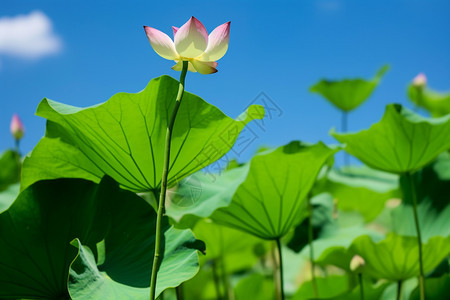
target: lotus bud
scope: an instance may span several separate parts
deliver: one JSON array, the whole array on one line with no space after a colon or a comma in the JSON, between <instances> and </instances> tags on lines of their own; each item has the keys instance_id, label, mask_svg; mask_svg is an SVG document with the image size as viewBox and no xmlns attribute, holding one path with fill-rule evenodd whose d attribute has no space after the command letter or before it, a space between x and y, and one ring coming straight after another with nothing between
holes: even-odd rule
<instances>
[{"instance_id":1,"label":"lotus bud","mask_svg":"<svg viewBox=\"0 0 450 300\"><path fill-rule=\"evenodd\" d=\"M425 74L423 73L419 73L413 80L413 86L417 87L418 88L422 88L426 86L427 84L427 78Z\"/></svg>"},{"instance_id":2,"label":"lotus bud","mask_svg":"<svg viewBox=\"0 0 450 300\"><path fill-rule=\"evenodd\" d=\"M23 136L25 132L25 130L24 126L22 122L17 114L14 114L11 121L10 125L10 129L11 133L15 139L16 141L20 140Z\"/></svg>"},{"instance_id":3,"label":"lotus bud","mask_svg":"<svg viewBox=\"0 0 450 300\"><path fill-rule=\"evenodd\" d=\"M361 273L364 268L365 264L365 263L364 259L360 256L358 255L354 255L350 263L350 270L353 272L357 273Z\"/></svg>"}]
</instances>

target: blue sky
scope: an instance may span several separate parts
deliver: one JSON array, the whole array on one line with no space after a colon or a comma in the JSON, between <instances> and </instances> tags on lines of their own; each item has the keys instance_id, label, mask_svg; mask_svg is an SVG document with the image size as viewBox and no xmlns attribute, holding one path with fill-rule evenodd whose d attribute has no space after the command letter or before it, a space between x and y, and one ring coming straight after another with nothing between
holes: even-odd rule
<instances>
[{"instance_id":1,"label":"blue sky","mask_svg":"<svg viewBox=\"0 0 450 300\"><path fill-rule=\"evenodd\" d=\"M371 98L349 116L349 130L356 131L368 127L379 120L386 104L396 102L411 107L405 95L406 86L418 72L426 72L430 87L440 90L450 90L450 1L353 1L331 0L299 1L158 1L30 1L2 0L0 18L26 15L39 10L52 25L45 39L54 45L40 47L34 55L2 50L0 35L0 151L13 146L13 140L9 132L9 123L13 113L19 112L27 131L22 143L22 152L29 152L45 133L45 120L33 115L42 97L81 107L88 106L105 101L117 92L136 92L144 88L150 79L166 74L178 79L179 73L170 69L173 63L158 56L152 49L142 28L144 24L171 34L171 25L181 26L193 15L203 22L208 31L227 21L231 21L230 47L227 53L219 62L219 72L212 75L188 74L186 81L187 90L195 93L233 117L239 115L262 91L281 109L264 123L264 129L253 124L254 141L248 148L239 150L241 160L248 159L259 145L278 146L295 139L312 142L336 143L328 134L331 127L340 125L340 113L319 95L309 93L307 88L321 78L370 77L385 63L390 63L391 69Z\"/></svg>"}]
</instances>

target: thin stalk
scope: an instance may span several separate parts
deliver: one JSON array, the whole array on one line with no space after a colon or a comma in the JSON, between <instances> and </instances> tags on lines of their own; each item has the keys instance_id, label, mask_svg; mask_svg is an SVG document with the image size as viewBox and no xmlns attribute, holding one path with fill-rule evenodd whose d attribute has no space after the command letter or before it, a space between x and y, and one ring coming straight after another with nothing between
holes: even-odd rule
<instances>
[{"instance_id":1,"label":"thin stalk","mask_svg":"<svg viewBox=\"0 0 450 300\"><path fill-rule=\"evenodd\" d=\"M341 130L344 134L345 133L348 131L348 112L346 111L342 111L341 124ZM344 166L348 166L347 167L350 165L349 158L350 158L348 153L346 152L344 152Z\"/></svg>"},{"instance_id":2,"label":"thin stalk","mask_svg":"<svg viewBox=\"0 0 450 300\"><path fill-rule=\"evenodd\" d=\"M222 297L220 289L220 282L217 270L217 264L216 260L212 260L212 272L213 278L216 294L216 299L221 300L222 300Z\"/></svg>"},{"instance_id":3,"label":"thin stalk","mask_svg":"<svg viewBox=\"0 0 450 300\"><path fill-rule=\"evenodd\" d=\"M176 294L176 299L179 300L183 300L184 298L183 287L181 283L180 285L175 288Z\"/></svg>"},{"instance_id":4,"label":"thin stalk","mask_svg":"<svg viewBox=\"0 0 450 300\"><path fill-rule=\"evenodd\" d=\"M312 281L312 285L315 299L319 297L316 280L315 273L315 263L314 258L313 239L313 235L312 216L313 210L310 199L309 195L307 200L308 202L309 217L308 218L308 240L310 252L311 275Z\"/></svg>"},{"instance_id":5,"label":"thin stalk","mask_svg":"<svg viewBox=\"0 0 450 300\"><path fill-rule=\"evenodd\" d=\"M413 204L413 208L415 225L417 234L417 239L419 254L419 282L420 296L420 300L425 300L425 291L424 278L423 263L422 242L419 222L417 208L417 196L414 185L414 179L409 171L406 175L410 188L411 196Z\"/></svg>"},{"instance_id":6,"label":"thin stalk","mask_svg":"<svg viewBox=\"0 0 450 300\"><path fill-rule=\"evenodd\" d=\"M224 299L228 300L231 299L230 296L231 295L230 290L230 284L228 276L226 270L225 262L224 261L223 256L221 256L221 262L220 260L221 269L222 281L224 288Z\"/></svg>"},{"instance_id":7,"label":"thin stalk","mask_svg":"<svg viewBox=\"0 0 450 300\"><path fill-rule=\"evenodd\" d=\"M15 151L20 155L18 156L22 156L20 154L20 139L15 139Z\"/></svg>"},{"instance_id":8,"label":"thin stalk","mask_svg":"<svg viewBox=\"0 0 450 300\"><path fill-rule=\"evenodd\" d=\"M161 188L157 214L155 241L155 250L152 270L150 290L150 300L155 300L155 295L158 269L159 269L161 252L162 224L163 215L165 210L165 202L167 186L168 173L170 161L170 153L172 133L177 113L180 106L184 91L185 79L188 67L188 62L183 60L183 68L180 77L180 81L177 95L173 111L167 127L165 142L164 162L161 183Z\"/></svg>"},{"instance_id":9,"label":"thin stalk","mask_svg":"<svg viewBox=\"0 0 450 300\"><path fill-rule=\"evenodd\" d=\"M397 298L395 299L400 300L402 299L402 285L403 281L401 280L400 279L397 283Z\"/></svg>"},{"instance_id":10,"label":"thin stalk","mask_svg":"<svg viewBox=\"0 0 450 300\"><path fill-rule=\"evenodd\" d=\"M276 241L278 257L278 266L279 271L278 282L280 289L279 291L280 299L283 300L285 299L284 292L283 283L284 285L283 272L283 267L282 254L280 238L277 238Z\"/></svg>"},{"instance_id":11,"label":"thin stalk","mask_svg":"<svg viewBox=\"0 0 450 300\"><path fill-rule=\"evenodd\" d=\"M363 300L364 300L364 288L363 284L362 273L358 273L358 277L360 288L360 299Z\"/></svg>"}]
</instances>

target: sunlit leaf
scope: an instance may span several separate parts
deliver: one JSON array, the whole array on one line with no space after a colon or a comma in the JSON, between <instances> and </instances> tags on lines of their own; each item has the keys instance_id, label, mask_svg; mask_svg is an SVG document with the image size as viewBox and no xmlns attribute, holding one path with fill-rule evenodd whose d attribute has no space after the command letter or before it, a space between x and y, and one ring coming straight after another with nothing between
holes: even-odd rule
<instances>
[{"instance_id":1,"label":"sunlit leaf","mask_svg":"<svg viewBox=\"0 0 450 300\"><path fill-rule=\"evenodd\" d=\"M248 173L249 165L247 164L240 167L231 168L220 173L208 173L200 171L184 179L175 187L169 191L169 200L166 206L167 215L172 218L177 222L177 227L193 227L194 223L201 218L209 217L217 208L228 206L239 185L244 181Z\"/></svg>"},{"instance_id":2,"label":"sunlit leaf","mask_svg":"<svg viewBox=\"0 0 450 300\"><path fill-rule=\"evenodd\" d=\"M336 81L327 80L323 79L311 87L310 92L319 93L338 108L344 111L351 111L363 103L371 95L373 91L378 85L386 71L390 68L388 65L384 65L377 73L373 79L369 80L359 79L361 78L353 79L347 79Z\"/></svg>"},{"instance_id":3,"label":"sunlit leaf","mask_svg":"<svg viewBox=\"0 0 450 300\"><path fill-rule=\"evenodd\" d=\"M408 88L407 92L409 99L413 102L418 106L422 107L429 111L433 117L440 117L446 115L450 113L450 92L441 92L435 91L429 88L422 88L420 89L411 84Z\"/></svg>"},{"instance_id":4,"label":"sunlit leaf","mask_svg":"<svg viewBox=\"0 0 450 300\"><path fill-rule=\"evenodd\" d=\"M347 291L354 287L349 280L349 276L343 276L332 275L325 277L316 277L317 287L318 293L321 299L324 298L334 297ZM312 281L307 281L302 284L298 290L290 299L293 300L304 300L315 299Z\"/></svg>"},{"instance_id":5,"label":"sunlit leaf","mask_svg":"<svg viewBox=\"0 0 450 300\"><path fill-rule=\"evenodd\" d=\"M5 190L1 192L0 193L0 213L6 210L14 201L17 197L19 193L20 188L20 184L16 182L16 184L11 185Z\"/></svg>"},{"instance_id":6,"label":"sunlit leaf","mask_svg":"<svg viewBox=\"0 0 450 300\"><path fill-rule=\"evenodd\" d=\"M42 100L37 110L37 115L48 119L46 137L41 140L24 163L23 179L22 184L23 188L38 180L63 177L82 178L98 182L105 173L115 179L122 187L137 192L159 189L162 173L166 127L174 105L179 82L170 77L162 76L151 81L143 91L134 94L118 93L104 103L84 109L71 106L46 99ZM178 181L212 163L220 158L231 149L240 132L248 122L254 119L261 119L264 115L263 106L253 105L234 121L216 108L197 96L186 92L177 116L172 137L172 151L169 175L169 186L173 186Z\"/></svg>"},{"instance_id":7,"label":"sunlit leaf","mask_svg":"<svg viewBox=\"0 0 450 300\"><path fill-rule=\"evenodd\" d=\"M245 232L215 223L209 220L202 220L197 223L193 231L196 237L204 242L206 246L206 255L200 257L200 261L205 262L215 260L220 264L225 264L224 268L227 273L231 273L235 271L249 269L255 264L259 257L263 256L268 248L265 244L267 243Z\"/></svg>"},{"instance_id":8,"label":"sunlit leaf","mask_svg":"<svg viewBox=\"0 0 450 300\"><path fill-rule=\"evenodd\" d=\"M270 300L274 299L275 291L272 277L269 279L260 274L251 274L251 275L241 280L237 285L235 289L235 300L246 300L251 299L266 300Z\"/></svg>"},{"instance_id":9,"label":"sunlit leaf","mask_svg":"<svg viewBox=\"0 0 450 300\"><path fill-rule=\"evenodd\" d=\"M315 188L315 191L325 191L332 194L336 200L337 206L341 211L358 211L365 218L366 222L370 222L378 216L385 206L386 201L393 198L400 198L401 194L398 188L398 176L391 174L378 171L365 167L353 167L349 168L333 169L328 172L325 180L323 180L319 186Z\"/></svg>"},{"instance_id":10,"label":"sunlit leaf","mask_svg":"<svg viewBox=\"0 0 450 300\"><path fill-rule=\"evenodd\" d=\"M219 223L242 230L264 239L276 239L283 236L295 225L301 222L307 212L305 198L311 189L320 170L327 161L337 150L329 148L322 143L314 145L307 145L296 141L271 151L258 154L252 158L247 178L239 187L234 195L230 205L215 211L211 218Z\"/></svg>"},{"instance_id":11,"label":"sunlit leaf","mask_svg":"<svg viewBox=\"0 0 450 300\"><path fill-rule=\"evenodd\" d=\"M401 173L415 171L421 168L432 161L442 152L450 148L450 115L441 118L431 119L424 118L397 104L391 104L387 106L386 111L381 121L373 125L367 130L363 130L357 133L351 133L345 134L332 132L332 135L340 142L346 145L345 150L359 159L369 166L373 168L393 173Z\"/></svg>"},{"instance_id":12,"label":"sunlit leaf","mask_svg":"<svg viewBox=\"0 0 450 300\"><path fill-rule=\"evenodd\" d=\"M374 278L383 279L394 281L405 280L419 275L418 247L416 238L401 236L394 234L390 234L386 239L376 243L368 236L364 236L360 237L353 242L351 248L352 253L360 255L365 261L364 273ZM423 245L423 266L425 274L431 271L446 257L450 254L450 238L434 237L429 239L427 243Z\"/></svg>"},{"instance_id":13,"label":"sunlit leaf","mask_svg":"<svg viewBox=\"0 0 450 300\"><path fill-rule=\"evenodd\" d=\"M363 280L363 287L364 299L371 300L377 300L381 299L381 296L388 285L388 283L374 284L367 280ZM320 299L333 300L361 300L361 287L358 283L358 285L350 291L335 297L327 298L322 298Z\"/></svg>"}]
</instances>

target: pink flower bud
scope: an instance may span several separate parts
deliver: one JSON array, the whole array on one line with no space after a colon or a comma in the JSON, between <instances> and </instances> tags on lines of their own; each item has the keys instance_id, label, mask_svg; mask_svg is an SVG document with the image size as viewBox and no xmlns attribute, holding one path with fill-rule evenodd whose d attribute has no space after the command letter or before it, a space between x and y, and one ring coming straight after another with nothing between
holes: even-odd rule
<instances>
[{"instance_id":1,"label":"pink flower bud","mask_svg":"<svg viewBox=\"0 0 450 300\"><path fill-rule=\"evenodd\" d=\"M24 126L22 122L17 114L14 114L11 121L10 128L11 133L16 140L20 140L23 136L25 132L25 130Z\"/></svg>"},{"instance_id":2,"label":"pink flower bud","mask_svg":"<svg viewBox=\"0 0 450 300\"><path fill-rule=\"evenodd\" d=\"M423 73L419 73L413 80L413 85L416 87L422 88L426 86L427 84L427 78L425 74Z\"/></svg>"},{"instance_id":3,"label":"pink flower bud","mask_svg":"<svg viewBox=\"0 0 450 300\"><path fill-rule=\"evenodd\" d=\"M354 255L350 263L350 269L352 272L361 273L365 265L365 261L364 260L361 256L357 255Z\"/></svg>"}]
</instances>

